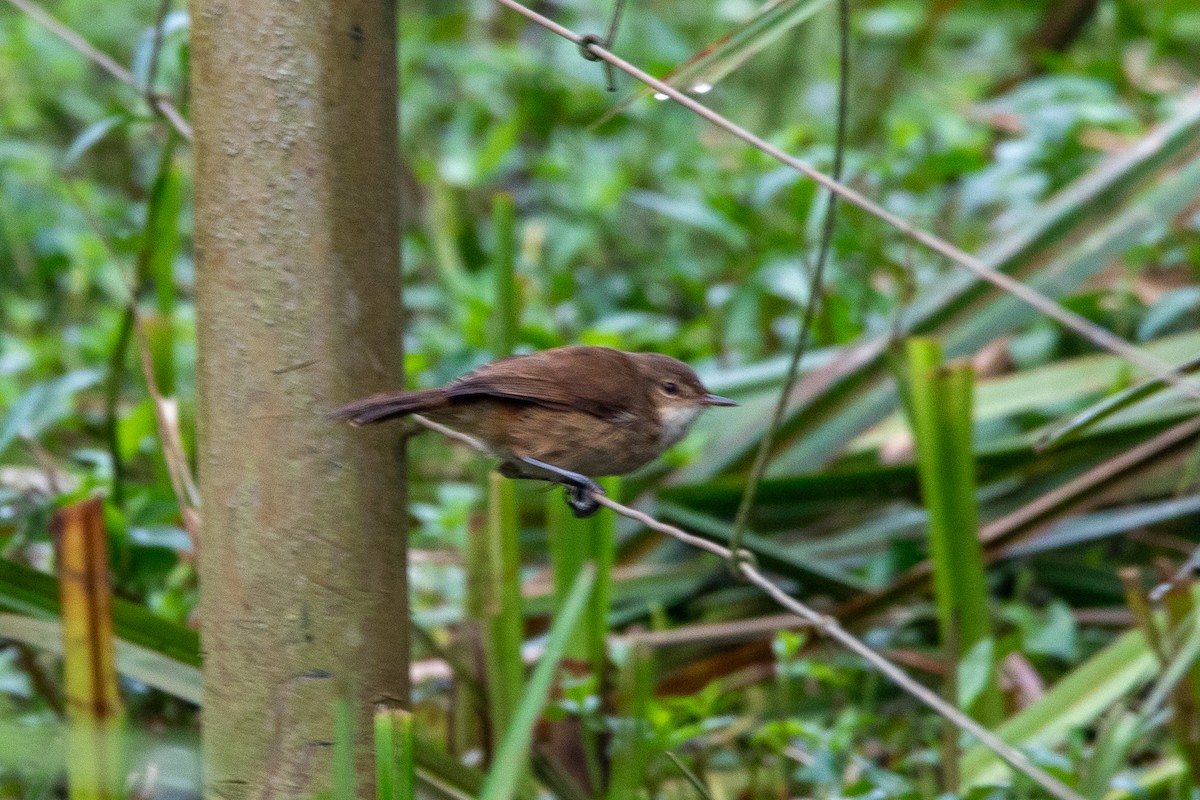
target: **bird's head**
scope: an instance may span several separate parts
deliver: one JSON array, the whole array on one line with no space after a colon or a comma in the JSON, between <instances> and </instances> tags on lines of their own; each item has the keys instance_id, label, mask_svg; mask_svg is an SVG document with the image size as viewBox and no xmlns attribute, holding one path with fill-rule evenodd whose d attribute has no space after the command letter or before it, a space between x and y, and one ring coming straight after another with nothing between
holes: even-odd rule
<instances>
[{"instance_id":1,"label":"bird's head","mask_svg":"<svg viewBox=\"0 0 1200 800\"><path fill-rule=\"evenodd\" d=\"M664 442L668 446L682 439L690 426L705 409L716 406L737 406L736 401L710 393L691 367L683 362L665 355L654 353L635 353L634 357L649 389L649 398L662 421Z\"/></svg>"}]
</instances>

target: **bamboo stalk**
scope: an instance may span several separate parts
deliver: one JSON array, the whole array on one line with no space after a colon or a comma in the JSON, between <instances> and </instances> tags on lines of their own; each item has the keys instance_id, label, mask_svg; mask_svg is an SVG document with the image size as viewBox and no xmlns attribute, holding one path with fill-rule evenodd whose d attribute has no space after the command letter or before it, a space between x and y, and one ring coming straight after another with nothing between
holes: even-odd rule
<instances>
[{"instance_id":1,"label":"bamboo stalk","mask_svg":"<svg viewBox=\"0 0 1200 800\"><path fill-rule=\"evenodd\" d=\"M333 739L331 796L333 800L354 800L357 796L357 777L355 772L354 753L354 709L349 691L333 700Z\"/></svg>"},{"instance_id":2,"label":"bamboo stalk","mask_svg":"<svg viewBox=\"0 0 1200 800\"><path fill-rule=\"evenodd\" d=\"M566 646L565 657L573 662L589 664L595 682L595 695L602 699L608 696L607 650L615 552L616 516L605 511L586 519L574 518L558 492L547 494L546 523L556 612L561 610L580 572L589 562L594 565L595 578L584 618L571 634ZM589 730L588 719L581 722L581 743L590 781L598 793L605 770L602 765L603 748L597 736ZM608 496L615 496L619 489L619 478L611 477L599 480Z\"/></svg>"},{"instance_id":3,"label":"bamboo stalk","mask_svg":"<svg viewBox=\"0 0 1200 800\"><path fill-rule=\"evenodd\" d=\"M972 650L992 637L982 549L978 537L979 522L972 443L972 404L973 372L968 364L942 366L940 345L929 339L910 339L907 344L907 409L915 438L922 499L929 512L930 553L934 567L934 591L942 640L951 648L950 657L957 670ZM1004 714L993 660L985 666L989 673L978 696L959 704L984 724L996 724Z\"/></svg>"},{"instance_id":4,"label":"bamboo stalk","mask_svg":"<svg viewBox=\"0 0 1200 800\"><path fill-rule=\"evenodd\" d=\"M479 621L483 648L492 746L498 746L500 736L510 722L521 692L524 665L521 658L524 624L520 593L520 557L518 543L517 510L514 483L495 472L488 474L488 514L486 527L468 539L469 614Z\"/></svg>"},{"instance_id":5,"label":"bamboo stalk","mask_svg":"<svg viewBox=\"0 0 1200 800\"><path fill-rule=\"evenodd\" d=\"M376 754L376 800L413 800L415 793L415 773L413 719L412 713L400 708L384 704L376 707L374 723Z\"/></svg>"},{"instance_id":6,"label":"bamboo stalk","mask_svg":"<svg viewBox=\"0 0 1200 800\"><path fill-rule=\"evenodd\" d=\"M546 494L546 525L554 602L555 609L560 609L568 594L573 580L588 560L590 552L590 536L592 519L576 519L559 493L555 491ZM581 626L571 636L566 648L565 658L575 661L588 661L588 636L585 626Z\"/></svg>"},{"instance_id":7,"label":"bamboo stalk","mask_svg":"<svg viewBox=\"0 0 1200 800\"><path fill-rule=\"evenodd\" d=\"M124 775L122 748L123 714L118 689L113 639L106 538L100 498L93 498L62 508L55 517L53 528L61 604L64 657L64 684L68 713L68 785L70 800L103 800L120 797Z\"/></svg>"},{"instance_id":8,"label":"bamboo stalk","mask_svg":"<svg viewBox=\"0 0 1200 800\"><path fill-rule=\"evenodd\" d=\"M510 723L504 732L493 768L488 774L480 794L481 800L512 800L527 770L526 764L532 744L534 726L547 700L558 663L564 654L572 629L578 625L586 610L586 604L593 587L594 571L585 567L578 576L561 610L556 614L548 636L545 653L535 669L521 698Z\"/></svg>"},{"instance_id":9,"label":"bamboo stalk","mask_svg":"<svg viewBox=\"0 0 1200 800\"><path fill-rule=\"evenodd\" d=\"M651 647L638 641L621 647L617 681L617 716L624 721L624 727L615 737L610 776L606 794L607 800L622 800L637 796L638 789L644 785L646 769L653 755L648 738L649 727L648 714L656 683L655 654Z\"/></svg>"}]
</instances>

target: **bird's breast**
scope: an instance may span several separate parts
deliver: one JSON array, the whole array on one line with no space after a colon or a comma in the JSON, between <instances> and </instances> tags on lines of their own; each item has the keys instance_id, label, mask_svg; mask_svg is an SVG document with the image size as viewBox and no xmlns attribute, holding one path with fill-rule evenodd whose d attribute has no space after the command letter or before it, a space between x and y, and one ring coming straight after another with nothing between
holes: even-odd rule
<instances>
[{"instance_id":1,"label":"bird's breast","mask_svg":"<svg viewBox=\"0 0 1200 800\"><path fill-rule=\"evenodd\" d=\"M703 406L671 405L659 409L661 424L662 449L664 450L683 439L686 435L690 427L701 413L705 410Z\"/></svg>"}]
</instances>

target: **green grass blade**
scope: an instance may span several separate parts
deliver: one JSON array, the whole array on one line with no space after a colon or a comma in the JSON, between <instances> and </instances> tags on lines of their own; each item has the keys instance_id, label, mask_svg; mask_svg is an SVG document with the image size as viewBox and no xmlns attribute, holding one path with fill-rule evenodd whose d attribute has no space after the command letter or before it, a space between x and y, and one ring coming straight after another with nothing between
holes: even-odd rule
<instances>
[{"instance_id":1,"label":"green grass blade","mask_svg":"<svg viewBox=\"0 0 1200 800\"><path fill-rule=\"evenodd\" d=\"M429 183L430 197L428 207L429 220L427 228L432 238L431 247L434 265L437 271L439 280L452 299L448 306L458 322L465 322L466 299L474 295L474 290L458 247L457 239L464 227L455 188L438 177L433 177Z\"/></svg>"},{"instance_id":2,"label":"green grass blade","mask_svg":"<svg viewBox=\"0 0 1200 800\"><path fill-rule=\"evenodd\" d=\"M1147 726L1154 715L1158 713L1178 684L1188 676L1200 657L1200 614L1193 611L1187 618L1179 622L1173 633L1182 639L1173 652L1149 694L1142 703L1138 713L1139 726Z\"/></svg>"},{"instance_id":3,"label":"green grass blade","mask_svg":"<svg viewBox=\"0 0 1200 800\"><path fill-rule=\"evenodd\" d=\"M1081 794L1087 797L1104 797L1114 776L1125 767L1127 754L1137 735L1137 721L1134 715L1122 708L1114 708L1101 722L1097 739L1083 774L1079 788Z\"/></svg>"},{"instance_id":4,"label":"green grass blade","mask_svg":"<svg viewBox=\"0 0 1200 800\"><path fill-rule=\"evenodd\" d=\"M595 580L585 617L569 639L565 653L572 661L589 664L595 681L595 695L601 699L601 714L604 710L604 699L608 694L607 647L613 589L612 571L615 558L616 536L616 516L606 509L586 519L574 518L559 491L547 495L547 528L556 612L562 608L581 569L590 561L595 567ZM604 773L602 746L585 718L579 726L563 732L564 736L578 737L591 784L601 787ZM620 486L618 477L600 478L601 487L610 496L618 496Z\"/></svg>"},{"instance_id":5,"label":"green grass blade","mask_svg":"<svg viewBox=\"0 0 1200 800\"><path fill-rule=\"evenodd\" d=\"M1141 736L1151 729L1151 721L1160 711L1194 667L1200 656L1200 616L1194 612L1178 623L1176 633L1182 635L1182 641L1154 683L1149 694L1135 714L1124 711L1113 711L1117 716L1102 725L1085 777L1084 794L1089 797L1099 797L1110 788L1111 779L1125 766L1130 752ZM1185 741L1178 741L1180 748L1187 746ZM1176 707L1175 716L1183 709Z\"/></svg>"},{"instance_id":6,"label":"green grass blade","mask_svg":"<svg viewBox=\"0 0 1200 800\"><path fill-rule=\"evenodd\" d=\"M1096 541L1100 539L1127 533L1147 526L1187 520L1200 514L1200 496L1192 495L1187 497L1137 504L1085 514L1073 515L1049 527L1035 539L1019 542L1003 549L1001 556L1005 558L1020 558L1039 553Z\"/></svg>"},{"instance_id":7,"label":"green grass blade","mask_svg":"<svg viewBox=\"0 0 1200 800\"><path fill-rule=\"evenodd\" d=\"M1177 797L1172 791L1178 792L1188 778L1188 768L1183 760L1174 756L1168 756L1134 775L1128 786L1113 790L1103 795L1104 800L1146 800L1150 798Z\"/></svg>"},{"instance_id":8,"label":"green grass blade","mask_svg":"<svg viewBox=\"0 0 1200 800\"><path fill-rule=\"evenodd\" d=\"M590 557L592 526L592 519L579 519L574 516L559 491L552 491L546 494L546 524L549 556L552 573L554 610L561 609L577 576ZM585 661L589 658L587 626L581 626L573 633L564 655L573 661Z\"/></svg>"},{"instance_id":9,"label":"green grass blade","mask_svg":"<svg viewBox=\"0 0 1200 800\"><path fill-rule=\"evenodd\" d=\"M414 757L417 779L421 786L423 797L428 793L435 797L451 798L455 800L471 800L478 797L486 778L480 770L464 764L439 746L418 734L414 739ZM517 791L517 796L523 800L534 800L533 792L522 790Z\"/></svg>"},{"instance_id":10,"label":"green grass blade","mask_svg":"<svg viewBox=\"0 0 1200 800\"><path fill-rule=\"evenodd\" d=\"M765 480L760 491L760 517L770 521L773 527L787 528L807 515L826 512L848 501L915 497L917 482L915 467L904 464L843 467L831 472L812 472L814 464L789 463L792 451L781 453L778 462L786 465L779 476ZM1037 413L1049 405L1081 399L1112 385L1126 369L1120 359L1103 355L1089 355L981 382L978 387L975 417L977 424L1031 412ZM1195 403L1182 398L1178 401L1115 416L1085 430L1055 449L1054 454L1066 459L1103 448L1124 449L1159 431L1165 426L1195 413ZM976 451L980 482L1035 464L1045 466L1047 455L1034 449L1034 436L1027 434L986 443ZM740 496L741 482L733 478L722 478L704 483L669 487L660 490L659 497L711 515L731 515ZM907 427L903 415L896 413L853 441L853 454L871 454L884 443L904 433ZM1168 362L1179 363L1200 349L1200 334L1192 332L1164 338L1148 345L1147 349ZM702 432L718 436L713 449L723 447L718 430L706 429Z\"/></svg>"},{"instance_id":11,"label":"green grass blade","mask_svg":"<svg viewBox=\"0 0 1200 800\"><path fill-rule=\"evenodd\" d=\"M1167 388L1167 382L1160 378L1152 378L1115 394L1051 427L1037 441L1036 446L1038 450L1044 450L1074 436L1109 417ZM1182 374L1192 374L1200 369L1200 357L1183 363L1178 369Z\"/></svg>"},{"instance_id":12,"label":"green grass blade","mask_svg":"<svg viewBox=\"0 0 1200 800\"><path fill-rule=\"evenodd\" d=\"M531 675L512 720L505 731L492 768L489 772L480 795L480 800L511 800L522 778L526 774L534 727L547 701L558 663L562 659L572 631L583 619L595 579L595 571L589 567L584 567L577 577L560 611L556 614L548 634L544 654Z\"/></svg>"},{"instance_id":13,"label":"green grass blade","mask_svg":"<svg viewBox=\"0 0 1200 800\"><path fill-rule=\"evenodd\" d=\"M592 524L591 552L596 572L593 590L590 596L587 618L585 624L588 659L603 691L607 662L607 646L609 631L609 612L611 607L613 591L613 571L616 553L616 536L617 516L606 508L589 519ZM601 487L611 497L620 497L620 479L616 477L606 477L599 480Z\"/></svg>"},{"instance_id":14,"label":"green grass blade","mask_svg":"<svg viewBox=\"0 0 1200 800\"><path fill-rule=\"evenodd\" d=\"M134 636L115 640L117 669L119 673L196 705L202 705L201 679L199 665L198 639L193 631L155 617L141 607L132 606L146 615L124 621L124 632ZM465 800L476 796L485 778L480 771L462 764L436 745L416 736L413 749L418 779L431 796ZM62 653L61 620L27 617L14 614L0 614L0 637L13 639L53 652ZM35 613L46 615L58 605L34 591L23 596ZM49 580L52 589L56 583L50 577L0 559L0 568L8 566ZM114 597L115 606L125 602ZM149 631L138 631L143 623ZM533 800L526 794L521 792L521 797Z\"/></svg>"},{"instance_id":15,"label":"green grass blade","mask_svg":"<svg viewBox=\"0 0 1200 800\"><path fill-rule=\"evenodd\" d=\"M1121 358L1104 354L1089 354L982 380L977 383L974 415L976 423L1007 419L1020 414L1044 412L1046 407L1087 401L1125 380L1128 374L1128 366ZM1168 363L1181 363L1191 358L1200 348L1200 333L1190 331L1143 343L1144 348ZM853 451L875 449L907 428L903 413L897 412L854 441ZM1081 432L1091 432L1094 428L1086 428ZM1189 401L1181 400L1180 407Z\"/></svg>"},{"instance_id":16,"label":"green grass blade","mask_svg":"<svg viewBox=\"0 0 1200 800\"><path fill-rule=\"evenodd\" d=\"M184 201L183 178L173 159L181 137L170 128L167 139L160 154L156 177L152 186L147 209L147 222L137 264L137 286L152 281L156 300L156 323L149 330L156 383L164 396L175 394L174 325L176 298L174 263L180 242L179 220Z\"/></svg>"},{"instance_id":17,"label":"green grass blade","mask_svg":"<svg viewBox=\"0 0 1200 800\"><path fill-rule=\"evenodd\" d=\"M1194 783L1200 780L1200 743L1197 736L1197 715L1200 708L1200 669L1193 659L1185 680L1179 682L1171 693L1171 705L1170 726L1175 736L1175 745L1187 763ZM1189 630L1194 633L1197 621L1196 591L1194 582L1182 577L1177 577L1165 585L1165 593L1155 589L1155 596L1160 597L1165 613L1168 637L1157 636L1158 628L1154 627L1154 637L1148 631L1148 638L1157 645L1161 660L1166 651L1162 639L1187 638ZM1135 604L1148 605L1150 601L1139 591L1136 598L1130 605L1136 614L1141 611L1139 619L1150 619L1149 625L1155 624L1145 609L1138 609ZM1133 597L1134 577L1123 570L1122 580L1127 586L1127 594Z\"/></svg>"}]
</instances>

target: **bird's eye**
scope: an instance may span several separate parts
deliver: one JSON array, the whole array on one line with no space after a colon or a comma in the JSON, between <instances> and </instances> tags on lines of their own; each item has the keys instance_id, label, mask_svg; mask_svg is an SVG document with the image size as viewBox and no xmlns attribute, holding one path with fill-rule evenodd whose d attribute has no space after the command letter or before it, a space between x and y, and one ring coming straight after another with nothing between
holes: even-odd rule
<instances>
[{"instance_id":1,"label":"bird's eye","mask_svg":"<svg viewBox=\"0 0 1200 800\"><path fill-rule=\"evenodd\" d=\"M678 387L676 383L669 381L664 381L661 385L664 392L670 395L676 394L678 390Z\"/></svg>"}]
</instances>

